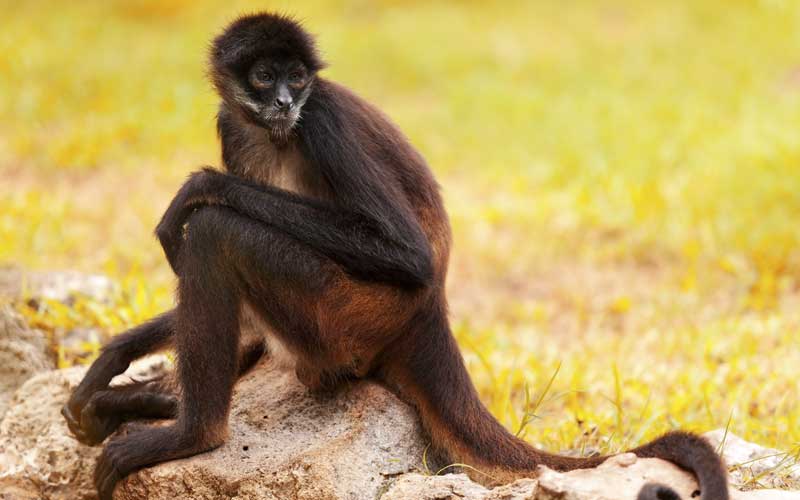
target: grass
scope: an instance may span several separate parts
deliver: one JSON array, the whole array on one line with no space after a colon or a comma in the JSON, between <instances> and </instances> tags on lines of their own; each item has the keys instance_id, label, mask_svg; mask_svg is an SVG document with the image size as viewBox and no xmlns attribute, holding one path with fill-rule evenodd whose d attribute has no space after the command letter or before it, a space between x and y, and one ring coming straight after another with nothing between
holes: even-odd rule
<instances>
[{"instance_id":1,"label":"grass","mask_svg":"<svg viewBox=\"0 0 800 500\"><path fill-rule=\"evenodd\" d=\"M800 348L800 230L800 2L773 0L506 2L501 9L479 2L386 2L275 3L307 20L332 66L325 74L345 83L389 112L428 159L442 183L456 238L449 284L454 329L482 398L501 421L531 442L553 449L619 450L676 427L698 430L726 427L747 439L788 451L800 444ZM203 74L207 40L238 13L258 9L260 2L135 1L98 3L26 2L16 6L0 35L0 260L39 269L70 268L106 273L123 283L111 306L87 305L65 312L56 305L27 313L55 336L74 325L89 324L113 334L170 306L173 280L151 230L184 177L199 165L220 163L213 121L216 100ZM96 346L83 346L80 352L61 352L64 364L88 359Z\"/></svg>"}]
</instances>

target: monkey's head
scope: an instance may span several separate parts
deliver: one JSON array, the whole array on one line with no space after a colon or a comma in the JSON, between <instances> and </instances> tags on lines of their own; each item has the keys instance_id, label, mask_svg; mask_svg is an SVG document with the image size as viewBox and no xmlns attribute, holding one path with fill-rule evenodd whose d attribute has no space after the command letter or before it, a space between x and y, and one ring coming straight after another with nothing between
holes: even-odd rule
<instances>
[{"instance_id":1,"label":"monkey's head","mask_svg":"<svg viewBox=\"0 0 800 500\"><path fill-rule=\"evenodd\" d=\"M221 35L214 39L211 49L210 66L212 80L220 96L231 107L239 110L252 122L267 129L272 138L286 138L301 116L301 110L311 92L316 73L325 66L318 54L313 37L302 28L299 23L285 16L265 13L241 17L232 23Z\"/></svg>"}]
</instances>

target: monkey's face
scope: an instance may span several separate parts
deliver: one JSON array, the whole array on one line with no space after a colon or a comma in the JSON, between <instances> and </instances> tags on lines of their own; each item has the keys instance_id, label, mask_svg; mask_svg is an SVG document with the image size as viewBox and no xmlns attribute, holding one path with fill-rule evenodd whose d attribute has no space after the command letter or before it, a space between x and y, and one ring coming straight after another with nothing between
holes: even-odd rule
<instances>
[{"instance_id":1,"label":"monkey's face","mask_svg":"<svg viewBox=\"0 0 800 500\"><path fill-rule=\"evenodd\" d=\"M214 39L210 54L211 77L221 97L231 109L241 111L251 122L268 130L272 138L287 140L292 129L301 118L302 108L311 93L316 73L325 66L317 52L313 37L291 18L274 14L265 13L242 17L233 22L222 34Z\"/></svg>"},{"instance_id":2,"label":"monkey's face","mask_svg":"<svg viewBox=\"0 0 800 500\"><path fill-rule=\"evenodd\" d=\"M233 94L236 102L250 118L255 123L267 129L275 138L286 137L300 118L302 109L310 93L314 76L301 61L294 59L276 59L260 58L241 70L236 83L238 88Z\"/></svg>"}]
</instances>

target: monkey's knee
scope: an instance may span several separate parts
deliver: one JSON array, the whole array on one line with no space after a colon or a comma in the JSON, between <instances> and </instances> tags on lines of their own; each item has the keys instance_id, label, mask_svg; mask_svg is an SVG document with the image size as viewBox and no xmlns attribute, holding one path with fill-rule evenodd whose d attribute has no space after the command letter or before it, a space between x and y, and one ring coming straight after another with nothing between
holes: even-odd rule
<instances>
[{"instance_id":1,"label":"monkey's knee","mask_svg":"<svg viewBox=\"0 0 800 500\"><path fill-rule=\"evenodd\" d=\"M185 230L184 240L178 258L182 278L199 278L203 281L213 280L226 283L225 289L229 289L235 276L235 269L238 264L235 231L235 216L231 214L229 209L222 207L208 206L195 211L188 220Z\"/></svg>"},{"instance_id":2,"label":"monkey's knee","mask_svg":"<svg viewBox=\"0 0 800 500\"><path fill-rule=\"evenodd\" d=\"M235 213L225 207L215 206L206 206L195 210L186 222L184 237L185 246L188 250L198 252L212 251L220 247L220 243L230 239L231 226L235 221Z\"/></svg>"}]
</instances>

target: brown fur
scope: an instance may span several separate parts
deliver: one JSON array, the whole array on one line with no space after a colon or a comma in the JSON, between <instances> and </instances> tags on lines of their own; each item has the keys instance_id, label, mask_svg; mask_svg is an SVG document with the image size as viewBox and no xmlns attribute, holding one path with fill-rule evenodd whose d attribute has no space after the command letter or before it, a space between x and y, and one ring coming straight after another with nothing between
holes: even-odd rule
<instances>
[{"instance_id":1,"label":"brown fur","mask_svg":"<svg viewBox=\"0 0 800 500\"><path fill-rule=\"evenodd\" d=\"M92 435L92 423L74 422L92 396L136 356L170 344L176 347L182 397L175 425L110 440L98 464L96 480L102 500L110 500L116 481L138 468L211 449L224 441L232 387L245 362L240 361L246 325L264 325L270 344L291 355L298 378L312 390L326 392L348 377L370 377L385 384L417 409L439 453L451 461L469 464L485 474L467 470L478 482L495 483L531 475L540 464L562 470L597 466L605 457L568 458L535 449L506 431L481 404L449 327L445 287L450 247L450 228L437 183L423 158L384 114L347 89L315 74L322 65L310 36L289 18L267 14L244 17L214 41L211 61L213 81L223 100L218 119L225 173L206 169L192 175L176 196L156 230L168 259L179 278L177 311L126 334L106 348L64 410L74 432ZM727 500L724 467L708 443L690 434L674 432L632 451L638 455L663 457L697 474L706 499ZM273 92L248 88L246 75L254 62L276 70L276 85L282 85L280 69L303 63L312 72L304 88L293 89L301 109L298 122L274 121ZM661 498L667 487L648 487L640 495L640 500Z\"/></svg>"}]
</instances>

